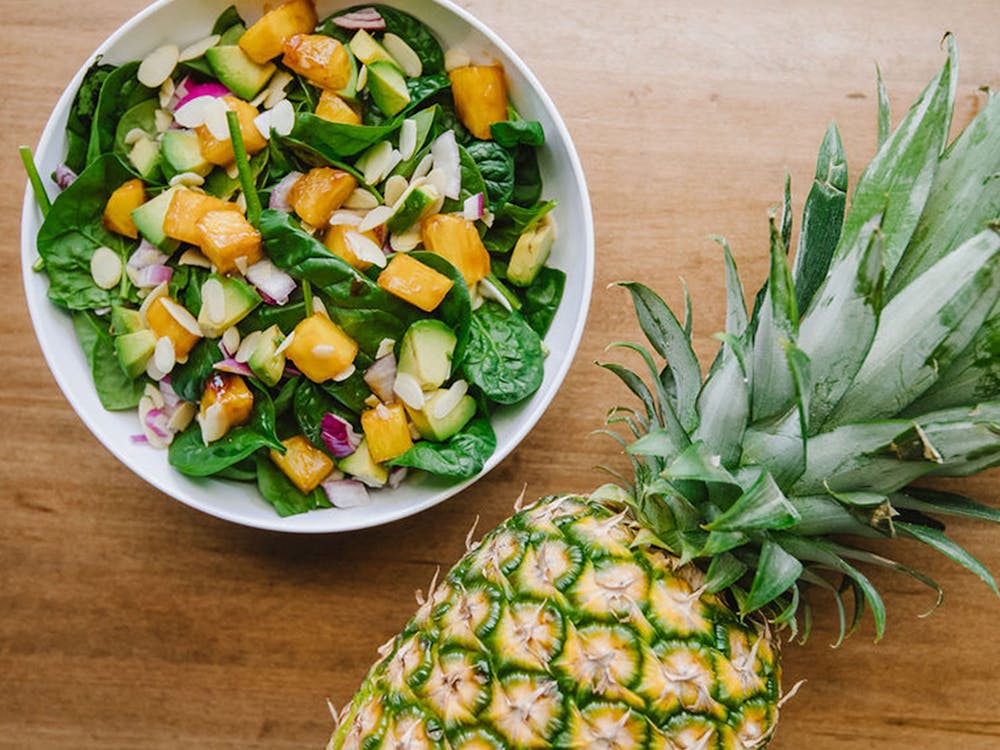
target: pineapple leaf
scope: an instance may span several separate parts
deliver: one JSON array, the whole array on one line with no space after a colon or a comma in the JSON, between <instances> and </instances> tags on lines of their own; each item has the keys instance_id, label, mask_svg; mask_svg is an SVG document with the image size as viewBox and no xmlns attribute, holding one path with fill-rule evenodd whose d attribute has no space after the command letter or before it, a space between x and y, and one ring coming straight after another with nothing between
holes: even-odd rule
<instances>
[{"instance_id":1,"label":"pineapple leaf","mask_svg":"<svg viewBox=\"0 0 1000 750\"><path fill-rule=\"evenodd\" d=\"M667 373L672 379L673 371L668 367L662 374L658 369L649 351L643 346L629 342L616 342L609 345L607 349L617 349L622 348L636 352L641 356L648 370L656 392L655 401L660 422L664 427L677 433L685 442L688 440L687 433L678 420L678 416L673 407L673 399L670 395L670 390L664 382Z\"/></svg>"},{"instance_id":2,"label":"pineapple leaf","mask_svg":"<svg viewBox=\"0 0 1000 750\"><path fill-rule=\"evenodd\" d=\"M745 614L762 608L793 586L803 572L803 565L797 557L787 552L781 546L770 539L766 539L762 546L753 581L749 595L741 607L741 612Z\"/></svg>"},{"instance_id":3,"label":"pineapple leaf","mask_svg":"<svg viewBox=\"0 0 1000 750\"><path fill-rule=\"evenodd\" d=\"M654 399L646 384L640 377L630 370L616 363L610 363L594 362L599 366L616 375L626 386L631 392L639 398L645 408L648 420L652 424L660 425L661 424Z\"/></svg>"},{"instance_id":4,"label":"pineapple leaf","mask_svg":"<svg viewBox=\"0 0 1000 750\"><path fill-rule=\"evenodd\" d=\"M664 428L660 428L650 431L629 445L627 449L628 453L635 456L666 457L675 455L687 447L679 441L674 433Z\"/></svg>"},{"instance_id":5,"label":"pineapple leaf","mask_svg":"<svg viewBox=\"0 0 1000 750\"><path fill-rule=\"evenodd\" d=\"M714 557L709 565L704 583L707 593L718 593L740 580L749 568L733 555L729 553L723 553Z\"/></svg>"},{"instance_id":6,"label":"pineapple leaf","mask_svg":"<svg viewBox=\"0 0 1000 750\"><path fill-rule=\"evenodd\" d=\"M698 441L689 446L675 458L662 475L666 479L670 480L681 479L694 480L709 483L717 483L738 485L735 479L723 465L721 459L718 455L714 455L704 442Z\"/></svg>"},{"instance_id":7,"label":"pineapple leaf","mask_svg":"<svg viewBox=\"0 0 1000 750\"><path fill-rule=\"evenodd\" d=\"M823 536L833 534L848 534L866 537L881 536L867 524L862 522L847 508L831 496L815 495L790 498L792 503L801 518L789 531L802 536Z\"/></svg>"},{"instance_id":8,"label":"pineapple leaf","mask_svg":"<svg viewBox=\"0 0 1000 750\"><path fill-rule=\"evenodd\" d=\"M983 564L959 545L949 538L943 532L927 527L898 521L895 526L903 533L931 547L976 575L982 580L1000 597L1000 591L992 575Z\"/></svg>"},{"instance_id":9,"label":"pineapple leaf","mask_svg":"<svg viewBox=\"0 0 1000 750\"><path fill-rule=\"evenodd\" d=\"M749 416L749 404L750 394L748 380L741 353L741 343L731 334L726 334L731 338L722 347L719 358L706 379L697 401L699 424L693 436L694 440L701 440L718 452L724 463L730 465L738 461Z\"/></svg>"},{"instance_id":10,"label":"pineapple leaf","mask_svg":"<svg viewBox=\"0 0 1000 750\"><path fill-rule=\"evenodd\" d=\"M749 323L742 283L728 242L725 238L718 236L712 237L722 247L724 256L727 296L726 333L732 336L742 338L747 330Z\"/></svg>"},{"instance_id":11,"label":"pineapple leaf","mask_svg":"<svg viewBox=\"0 0 1000 750\"><path fill-rule=\"evenodd\" d=\"M813 297L825 279L842 230L847 198L848 176L846 157L840 135L835 123L830 123L822 141L816 167L815 179L804 206L801 229L793 269L794 284L798 309L802 314L808 310Z\"/></svg>"},{"instance_id":12,"label":"pineapple leaf","mask_svg":"<svg viewBox=\"0 0 1000 750\"><path fill-rule=\"evenodd\" d=\"M921 616L928 616L938 609L943 601L944 595L943 589L935 580L915 569L893 560L869 551L830 542L829 547L845 558L854 560L908 575L929 588L936 593L936 601L929 611Z\"/></svg>"},{"instance_id":13,"label":"pineapple leaf","mask_svg":"<svg viewBox=\"0 0 1000 750\"><path fill-rule=\"evenodd\" d=\"M878 123L877 145L880 150L891 133L891 106L887 90L882 75L880 67L876 65L877 79Z\"/></svg>"},{"instance_id":14,"label":"pineapple leaf","mask_svg":"<svg viewBox=\"0 0 1000 750\"><path fill-rule=\"evenodd\" d=\"M928 196L941 153L946 145L955 93L957 66L957 54L953 38L948 35L949 55L944 65L878 152L859 179L852 196L852 203L836 255L842 255L853 247L862 229L876 213L885 212L884 229L887 239L884 254L887 272L893 272L912 236Z\"/></svg>"},{"instance_id":15,"label":"pineapple leaf","mask_svg":"<svg viewBox=\"0 0 1000 750\"><path fill-rule=\"evenodd\" d=\"M833 644L831 644L833 648L838 648L843 642L847 634L846 612L841 592L823 577L815 573L808 568L805 568L800 577L802 581L826 590L831 593L838 611L839 627L839 636L837 641Z\"/></svg>"},{"instance_id":16,"label":"pineapple leaf","mask_svg":"<svg viewBox=\"0 0 1000 750\"><path fill-rule=\"evenodd\" d=\"M908 488L905 493L894 493L891 499L894 507L902 509L953 516L972 518L1000 524L1000 509L996 509L960 495L922 488Z\"/></svg>"},{"instance_id":17,"label":"pineapple leaf","mask_svg":"<svg viewBox=\"0 0 1000 750\"><path fill-rule=\"evenodd\" d=\"M752 530L783 529L794 525L799 519L798 513L786 497L769 472L759 469L755 478L731 507L703 527L710 531L727 531L742 532Z\"/></svg>"},{"instance_id":18,"label":"pineapple leaf","mask_svg":"<svg viewBox=\"0 0 1000 750\"><path fill-rule=\"evenodd\" d=\"M807 469L806 458L807 443L804 443L798 410L788 412L781 418L758 424L747 430L744 436L741 462L745 465L759 465L765 467L774 477L780 486L785 487L791 486Z\"/></svg>"},{"instance_id":19,"label":"pineapple leaf","mask_svg":"<svg viewBox=\"0 0 1000 750\"><path fill-rule=\"evenodd\" d=\"M786 171L785 176L781 220L781 234L783 249L786 257L790 251L793 221L792 208L791 175Z\"/></svg>"},{"instance_id":20,"label":"pineapple leaf","mask_svg":"<svg viewBox=\"0 0 1000 750\"><path fill-rule=\"evenodd\" d=\"M712 531L708 535L703 547L698 553L698 557L705 557L714 558L719 555L742 546L746 544L748 540L747 536L738 532L730 532Z\"/></svg>"}]
</instances>

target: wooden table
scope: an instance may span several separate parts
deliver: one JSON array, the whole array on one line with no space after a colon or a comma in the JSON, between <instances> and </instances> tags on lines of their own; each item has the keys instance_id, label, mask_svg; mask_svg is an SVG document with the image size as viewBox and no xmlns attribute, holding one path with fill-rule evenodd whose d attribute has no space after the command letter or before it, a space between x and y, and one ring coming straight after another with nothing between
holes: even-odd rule
<instances>
[{"instance_id":1,"label":"wooden table","mask_svg":"<svg viewBox=\"0 0 1000 750\"><path fill-rule=\"evenodd\" d=\"M855 174L875 149L875 62L881 64L898 117L944 59L938 43L945 29L956 32L963 59L956 123L963 126L981 101L980 84L1000 85L994 2L698 2L651 0L465 0L463 4L503 35L534 69L558 104L576 140L589 178L597 224L598 274L588 332L564 388L529 439L489 477L439 508L380 530L317 538L285 536L236 527L192 511L151 489L104 451L67 405L44 366L24 306L19 277L18 228L23 181L14 146L35 141L62 88L105 35L146 4L143 0L0 0L0 59L2 226L6 247L0 268L8 292L0 302L4 382L0 395L0 748L322 748L331 726L324 699L346 702L382 643L410 616L414 589L426 585L438 564L454 561L477 514L487 527L503 519L525 482L531 495L592 488L604 479L590 467L608 459L610 443L587 436L620 394L592 363L608 341L636 334L622 292L604 289L613 280L640 276L680 304L684 277L696 302L697 351L706 360L724 310L720 258L707 234L726 234L753 289L763 277L767 210L779 200L784 170L790 170L798 208L809 185L819 138L832 117L839 122ZM876 574L890 605L889 635L875 648L870 620L840 651L832 651L833 616L826 607L807 646L787 648L785 682L810 681L786 710L775 748L956 748L984 750L1000 747L1000 604L977 579L931 553L902 544L904 557L934 574L950 595L931 619L916 619L932 602L926 592L907 580ZM1000 573L1000 531L960 522L952 525L954 536ZM985 500L1000 501L997 472L955 485Z\"/></svg>"}]
</instances>

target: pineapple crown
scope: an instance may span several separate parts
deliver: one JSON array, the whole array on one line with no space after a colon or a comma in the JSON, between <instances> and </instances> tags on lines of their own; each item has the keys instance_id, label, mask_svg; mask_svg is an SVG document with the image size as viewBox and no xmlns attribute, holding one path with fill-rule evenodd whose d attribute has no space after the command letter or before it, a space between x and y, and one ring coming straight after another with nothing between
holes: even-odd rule
<instances>
[{"instance_id":1,"label":"pineapple crown","mask_svg":"<svg viewBox=\"0 0 1000 750\"><path fill-rule=\"evenodd\" d=\"M665 366L646 347L628 342L611 345L637 352L649 373L646 379L618 364L602 363L638 397L642 408L616 408L607 421L632 431L634 442L608 430L624 447L635 469L628 500L645 526L642 539L704 568L709 592L727 591L744 614L757 612L807 638L811 612L803 591L807 583L831 592L839 611L841 640L871 607L878 640L885 631L885 603L858 564L868 564L908 574L941 595L941 587L924 573L855 545L853 538L914 538L974 572L1000 595L990 571L946 535L938 516L964 516L1000 523L1000 512L960 495L909 486L921 476L965 476L1000 463L1000 232L1000 97L990 97L979 115L949 147L947 142L956 87L957 53L949 34L947 61L892 133L886 87L878 74L879 149L857 182L846 217L848 171L838 128L832 123L822 141L815 178L806 202L794 263L788 261L791 234L790 181L786 176L783 211L770 219L770 273L749 315L732 253L722 238L727 290L726 328L718 354L704 380L692 347L690 300L683 325L663 300L640 283L622 283L631 294L641 328ZM851 590L854 612L850 624L843 597Z\"/></svg>"}]
</instances>

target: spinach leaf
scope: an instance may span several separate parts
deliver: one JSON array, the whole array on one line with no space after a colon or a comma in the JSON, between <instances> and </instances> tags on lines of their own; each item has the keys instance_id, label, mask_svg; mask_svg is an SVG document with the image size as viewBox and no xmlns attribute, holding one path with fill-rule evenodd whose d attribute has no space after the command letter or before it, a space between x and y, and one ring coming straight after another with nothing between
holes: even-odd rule
<instances>
[{"instance_id":1,"label":"spinach leaf","mask_svg":"<svg viewBox=\"0 0 1000 750\"><path fill-rule=\"evenodd\" d=\"M277 418L281 418L293 408L296 392L300 383L305 381L299 378L289 378L282 386L278 394L274 400L275 413Z\"/></svg>"},{"instance_id":2,"label":"spinach leaf","mask_svg":"<svg viewBox=\"0 0 1000 750\"><path fill-rule=\"evenodd\" d=\"M517 149L514 159L515 182L511 202L520 206L531 207L541 199L543 191L543 181L535 149L527 146L522 146Z\"/></svg>"},{"instance_id":3,"label":"spinach leaf","mask_svg":"<svg viewBox=\"0 0 1000 750\"><path fill-rule=\"evenodd\" d=\"M459 146L461 173L461 190L459 200L447 199L444 203L441 213L450 213L462 211L464 202L470 197L479 193L487 194L487 187L478 165L466 148Z\"/></svg>"},{"instance_id":4,"label":"spinach leaf","mask_svg":"<svg viewBox=\"0 0 1000 750\"><path fill-rule=\"evenodd\" d=\"M124 183L136 177L116 155L106 155L97 160L82 173L74 183L57 197L38 234L37 249L44 262L50 283L48 297L55 304L74 310L107 308L120 298L119 289L103 290L96 285L90 272L90 261L96 249L104 245L117 253L125 264L135 242L106 229L102 222L104 208L112 192Z\"/></svg>"},{"instance_id":5,"label":"spinach leaf","mask_svg":"<svg viewBox=\"0 0 1000 750\"><path fill-rule=\"evenodd\" d=\"M196 344L189 354L186 363L177 365L171 375L171 385L181 398L188 401L197 402L201 400L207 379L214 373L214 365L224 358L216 340L203 339Z\"/></svg>"},{"instance_id":6,"label":"spinach leaf","mask_svg":"<svg viewBox=\"0 0 1000 750\"><path fill-rule=\"evenodd\" d=\"M231 429L223 438L206 446L202 438L200 426L196 422L175 438L168 451L168 460L171 466L190 476L203 477L213 475L243 461L262 448L270 448L283 452L284 448L275 433L275 416L274 405L266 391L255 388L253 413L248 424Z\"/></svg>"},{"instance_id":7,"label":"spinach leaf","mask_svg":"<svg viewBox=\"0 0 1000 750\"><path fill-rule=\"evenodd\" d=\"M471 478L482 471L486 462L496 449L497 440L489 419L482 417L478 417L469 423L462 431L443 443L420 441L403 455L389 462L392 466L404 466L422 470L440 476L461 479Z\"/></svg>"},{"instance_id":8,"label":"spinach leaf","mask_svg":"<svg viewBox=\"0 0 1000 750\"><path fill-rule=\"evenodd\" d=\"M322 421L325 414L330 413L340 417L358 427L359 423L356 414L340 407L339 403L326 391L318 385L310 381L302 380L294 395L294 413L299 429L311 443L321 450L327 452L321 435L322 431Z\"/></svg>"},{"instance_id":9,"label":"spinach leaf","mask_svg":"<svg viewBox=\"0 0 1000 750\"><path fill-rule=\"evenodd\" d=\"M541 386L544 376L544 357L540 337L518 313L513 313L494 303L486 303L473 313L468 344L461 368L468 381L482 390L489 399L500 404L514 404L530 396Z\"/></svg>"},{"instance_id":10,"label":"spinach leaf","mask_svg":"<svg viewBox=\"0 0 1000 750\"><path fill-rule=\"evenodd\" d=\"M491 208L496 209L506 204L513 195L515 183L515 165L513 157L506 149L496 143L485 141L476 141L468 146L466 150L469 155L475 161L486 188L486 192Z\"/></svg>"},{"instance_id":11,"label":"spinach leaf","mask_svg":"<svg viewBox=\"0 0 1000 750\"><path fill-rule=\"evenodd\" d=\"M329 381L322 385L323 389L352 414L359 415L370 407L364 402L373 395L363 378L363 372L371 363L370 358L366 361L361 354L355 361L357 371L349 378L340 382Z\"/></svg>"},{"instance_id":12,"label":"spinach leaf","mask_svg":"<svg viewBox=\"0 0 1000 750\"><path fill-rule=\"evenodd\" d=\"M317 29L317 33L334 37L345 43L351 40L354 32L340 28L334 22L334 18L360 9L373 7L380 13L386 24L386 32L395 34L406 42L421 60L425 73L432 74L445 72L444 54L440 44L427 26L409 14L384 5L358 5L337 12L323 21Z\"/></svg>"},{"instance_id":13,"label":"spinach leaf","mask_svg":"<svg viewBox=\"0 0 1000 750\"><path fill-rule=\"evenodd\" d=\"M542 146L545 142L545 136L542 124L536 121L518 120L511 120L490 124L491 134L496 143L506 148L513 148L520 145L535 146Z\"/></svg>"},{"instance_id":14,"label":"spinach leaf","mask_svg":"<svg viewBox=\"0 0 1000 750\"><path fill-rule=\"evenodd\" d=\"M404 116L408 116L423 105L426 101L440 92L450 88L451 84L450 79L447 74L425 75L421 77L407 79L406 83L410 97L410 102L404 110Z\"/></svg>"},{"instance_id":15,"label":"spinach leaf","mask_svg":"<svg viewBox=\"0 0 1000 750\"><path fill-rule=\"evenodd\" d=\"M266 329L273 325L277 325L283 334L287 335L306 317L305 304L301 300L281 306L271 305L261 305L239 323L238 328L243 336L255 331Z\"/></svg>"},{"instance_id":16,"label":"spinach leaf","mask_svg":"<svg viewBox=\"0 0 1000 750\"><path fill-rule=\"evenodd\" d=\"M128 377L122 369L118 360L108 322L91 312L75 312L72 317L73 326L90 367L97 393L103 407L111 412L135 408L142 397L146 381L145 377L134 380Z\"/></svg>"},{"instance_id":17,"label":"spinach leaf","mask_svg":"<svg viewBox=\"0 0 1000 750\"><path fill-rule=\"evenodd\" d=\"M156 91L141 84L137 77L139 62L132 62L118 67L107 76L103 83L93 121L88 145L87 158L88 166L95 162L103 155L113 150L114 142L118 124L127 111L138 104L157 95Z\"/></svg>"},{"instance_id":18,"label":"spinach leaf","mask_svg":"<svg viewBox=\"0 0 1000 750\"><path fill-rule=\"evenodd\" d=\"M453 98L449 96L442 101L438 101L437 106L440 106L440 113L435 125L434 136L435 138L448 130L452 130L455 134L456 140L460 145L466 145L473 140L472 136L462 123L458 117L454 107Z\"/></svg>"},{"instance_id":19,"label":"spinach leaf","mask_svg":"<svg viewBox=\"0 0 1000 750\"><path fill-rule=\"evenodd\" d=\"M131 131L136 129L141 130L148 135L155 136L157 129L155 118L155 113L159 108L159 99L148 99L131 108L123 115L116 128L113 146L113 152L126 156L131 148L125 144L125 139Z\"/></svg>"},{"instance_id":20,"label":"spinach leaf","mask_svg":"<svg viewBox=\"0 0 1000 750\"><path fill-rule=\"evenodd\" d=\"M251 457L218 472L213 477L220 479L228 479L233 481L248 482L255 482L257 478L257 473L256 464L253 458Z\"/></svg>"},{"instance_id":21,"label":"spinach leaf","mask_svg":"<svg viewBox=\"0 0 1000 750\"><path fill-rule=\"evenodd\" d=\"M322 488L318 488L307 495L301 492L269 458L267 454L257 453L255 457L257 472L256 478L260 493L265 500L272 505L281 517L296 515L322 508L332 507Z\"/></svg>"},{"instance_id":22,"label":"spinach leaf","mask_svg":"<svg viewBox=\"0 0 1000 750\"><path fill-rule=\"evenodd\" d=\"M98 60L85 74L69 114L67 122L67 136L68 146L65 164L76 173L82 172L87 164L87 152L93 120L96 112L101 90L105 80L115 68L113 65L101 64Z\"/></svg>"},{"instance_id":23,"label":"spinach leaf","mask_svg":"<svg viewBox=\"0 0 1000 750\"><path fill-rule=\"evenodd\" d=\"M452 360L454 370L458 367L464 356L470 333L472 313L471 299L468 287L460 272L444 257L425 251L411 252L411 256L448 277L454 282L452 288L436 311L439 316L455 333L457 341Z\"/></svg>"},{"instance_id":24,"label":"spinach leaf","mask_svg":"<svg viewBox=\"0 0 1000 750\"><path fill-rule=\"evenodd\" d=\"M227 8L220 14L213 26L211 32L212 35L220 35L233 26L244 23L235 5Z\"/></svg>"},{"instance_id":25,"label":"spinach leaf","mask_svg":"<svg viewBox=\"0 0 1000 750\"><path fill-rule=\"evenodd\" d=\"M360 125L332 122L308 112L297 114L293 131L283 140L300 144L314 151L330 161L337 161L357 155L373 145L389 137L400 127L402 120L389 122L388 124L376 126Z\"/></svg>"},{"instance_id":26,"label":"spinach leaf","mask_svg":"<svg viewBox=\"0 0 1000 750\"><path fill-rule=\"evenodd\" d=\"M499 253L508 253L513 249L521 235L530 229L557 206L557 201L549 201L544 203L539 203L529 208L525 208L512 204L507 204L497 212L493 226L489 229L484 237L484 243L489 251Z\"/></svg>"},{"instance_id":27,"label":"spinach leaf","mask_svg":"<svg viewBox=\"0 0 1000 750\"><path fill-rule=\"evenodd\" d=\"M521 313L530 326L542 337L546 335L555 316L564 293L566 278L566 274L561 270L545 267L540 270L534 282L524 291L524 299Z\"/></svg>"}]
</instances>

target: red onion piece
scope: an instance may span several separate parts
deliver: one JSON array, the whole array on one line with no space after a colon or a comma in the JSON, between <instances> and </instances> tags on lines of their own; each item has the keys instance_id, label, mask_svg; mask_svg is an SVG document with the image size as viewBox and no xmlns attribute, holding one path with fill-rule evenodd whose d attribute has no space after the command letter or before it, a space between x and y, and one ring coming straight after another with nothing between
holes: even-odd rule
<instances>
[{"instance_id":1,"label":"red onion piece","mask_svg":"<svg viewBox=\"0 0 1000 750\"><path fill-rule=\"evenodd\" d=\"M177 406L183 401L173 388L170 382L169 376L167 376L159 382L159 389L165 405L165 410L168 414L168 416L172 416Z\"/></svg>"},{"instance_id":2,"label":"red onion piece","mask_svg":"<svg viewBox=\"0 0 1000 750\"><path fill-rule=\"evenodd\" d=\"M362 440L362 436L354 432L352 425L345 420L331 413L325 413L321 425L321 436L324 444L334 457L343 458L353 454Z\"/></svg>"},{"instance_id":3,"label":"red onion piece","mask_svg":"<svg viewBox=\"0 0 1000 750\"><path fill-rule=\"evenodd\" d=\"M388 473L388 478L387 483L390 488L397 489L405 479L408 473L407 467L397 466L391 468Z\"/></svg>"},{"instance_id":4,"label":"red onion piece","mask_svg":"<svg viewBox=\"0 0 1000 750\"><path fill-rule=\"evenodd\" d=\"M483 218L485 211L485 197L483 193L479 193L469 197L464 203L464 219L471 221L475 221Z\"/></svg>"},{"instance_id":5,"label":"red onion piece","mask_svg":"<svg viewBox=\"0 0 1000 750\"><path fill-rule=\"evenodd\" d=\"M255 286L265 301L270 300L269 304L280 305L286 304L291 294L296 288L296 282L291 276L278 268L269 260L265 259L256 263L248 268L245 275L248 281Z\"/></svg>"},{"instance_id":6,"label":"red onion piece","mask_svg":"<svg viewBox=\"0 0 1000 750\"><path fill-rule=\"evenodd\" d=\"M397 372L397 363L394 354L390 353L374 362L364 373L364 379L374 394L385 403L391 403L395 402L394 388Z\"/></svg>"},{"instance_id":7,"label":"red onion piece","mask_svg":"<svg viewBox=\"0 0 1000 750\"><path fill-rule=\"evenodd\" d=\"M214 365L213 369L228 373L251 377L253 376L253 372L247 364L239 362L231 358L227 358Z\"/></svg>"},{"instance_id":8,"label":"red onion piece","mask_svg":"<svg viewBox=\"0 0 1000 750\"><path fill-rule=\"evenodd\" d=\"M194 99L204 96L208 96L217 98L229 95L233 93L225 86L220 83L212 82L194 84L189 82L185 83L181 82L185 89L185 93L174 106L175 111Z\"/></svg>"},{"instance_id":9,"label":"red onion piece","mask_svg":"<svg viewBox=\"0 0 1000 750\"><path fill-rule=\"evenodd\" d=\"M291 172L276 185L272 190L269 202L269 208L287 213L291 213L293 209L289 201L291 191L297 182L303 175L299 172Z\"/></svg>"},{"instance_id":10,"label":"red onion piece","mask_svg":"<svg viewBox=\"0 0 1000 750\"><path fill-rule=\"evenodd\" d=\"M362 506L370 504L371 500L366 486L359 481L351 480L327 480L321 484L329 500L334 507L344 509Z\"/></svg>"},{"instance_id":11,"label":"red onion piece","mask_svg":"<svg viewBox=\"0 0 1000 750\"><path fill-rule=\"evenodd\" d=\"M149 441L146 435L141 434L130 435L130 439L133 444L148 444Z\"/></svg>"},{"instance_id":12,"label":"red onion piece","mask_svg":"<svg viewBox=\"0 0 1000 750\"><path fill-rule=\"evenodd\" d=\"M67 166L64 163L55 168L54 179L56 183L61 190L67 189L77 178L77 174Z\"/></svg>"},{"instance_id":13,"label":"red onion piece","mask_svg":"<svg viewBox=\"0 0 1000 750\"><path fill-rule=\"evenodd\" d=\"M168 439L171 435L168 425L169 419L165 411L158 409L152 409L146 415L144 421L145 425L153 434L162 439Z\"/></svg>"},{"instance_id":14,"label":"red onion piece","mask_svg":"<svg viewBox=\"0 0 1000 750\"><path fill-rule=\"evenodd\" d=\"M300 377L304 374L286 362L286 366L283 375L286 377Z\"/></svg>"},{"instance_id":15,"label":"red onion piece","mask_svg":"<svg viewBox=\"0 0 1000 750\"><path fill-rule=\"evenodd\" d=\"M386 29L386 25L384 20L377 10L373 8L364 8L337 17L333 19L334 24L342 28L352 30L363 29L371 31L381 31Z\"/></svg>"},{"instance_id":16,"label":"red onion piece","mask_svg":"<svg viewBox=\"0 0 1000 750\"><path fill-rule=\"evenodd\" d=\"M140 288L154 288L163 283L169 283L172 278L173 273L173 269L166 265L158 264L145 267L135 272L133 276L133 280L136 286Z\"/></svg>"}]
</instances>

